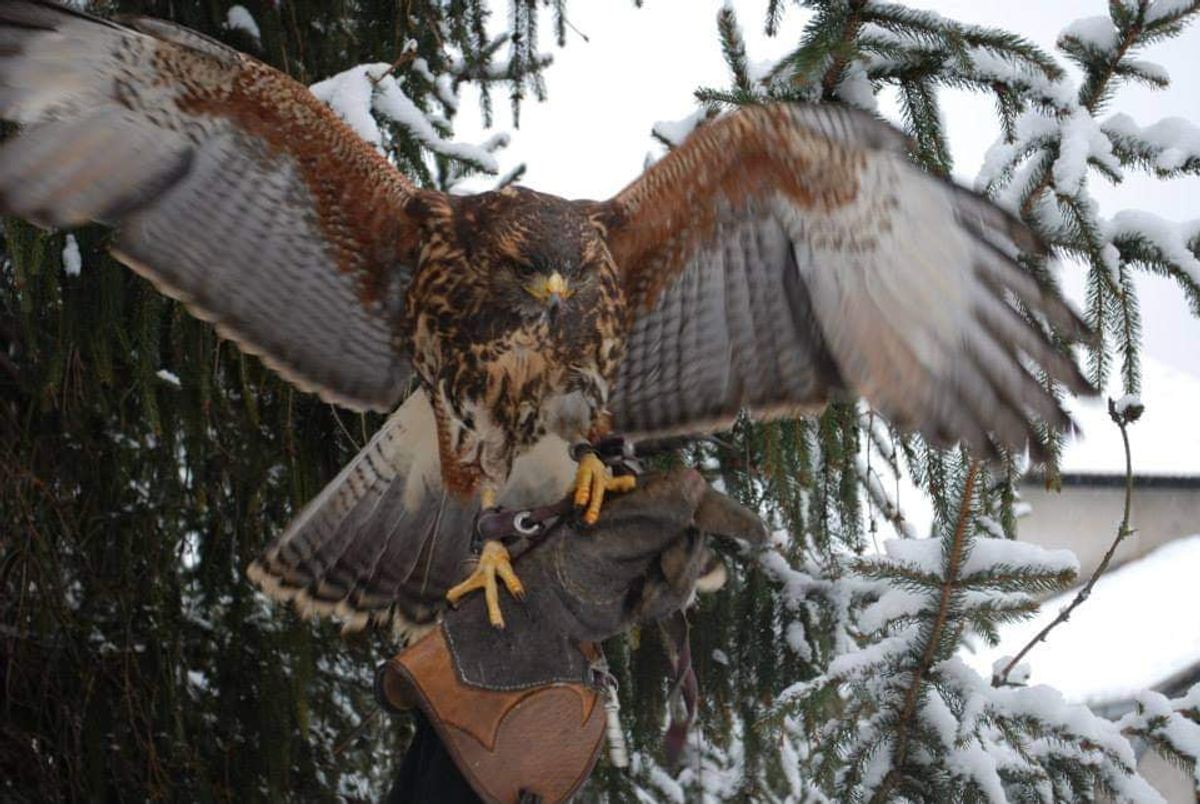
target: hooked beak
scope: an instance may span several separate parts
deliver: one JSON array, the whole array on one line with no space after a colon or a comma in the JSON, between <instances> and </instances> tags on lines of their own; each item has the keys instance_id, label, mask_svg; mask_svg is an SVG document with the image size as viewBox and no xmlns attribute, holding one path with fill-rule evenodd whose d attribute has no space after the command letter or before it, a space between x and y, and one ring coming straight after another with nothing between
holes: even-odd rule
<instances>
[{"instance_id":1,"label":"hooked beak","mask_svg":"<svg viewBox=\"0 0 1200 804\"><path fill-rule=\"evenodd\" d=\"M528 291L537 299L547 306L552 313L557 312L563 301L570 297L572 293L567 282L560 273L554 272L548 277L542 277L528 287Z\"/></svg>"}]
</instances>

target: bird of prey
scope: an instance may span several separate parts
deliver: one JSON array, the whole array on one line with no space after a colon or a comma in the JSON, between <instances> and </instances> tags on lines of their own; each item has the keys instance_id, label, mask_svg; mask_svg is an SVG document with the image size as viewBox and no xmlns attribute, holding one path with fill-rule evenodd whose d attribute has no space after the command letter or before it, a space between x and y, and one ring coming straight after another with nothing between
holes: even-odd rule
<instances>
[{"instance_id":1,"label":"bird of prey","mask_svg":"<svg viewBox=\"0 0 1200 804\"><path fill-rule=\"evenodd\" d=\"M349 409L396 410L358 457L305 509L250 570L261 586L311 612L337 611L363 621L387 615L402 627L434 619L470 554L471 521L480 506L550 503L574 486L587 521L595 521L605 490L630 487L632 480L610 477L594 453L569 449L615 432L633 440L700 433L728 427L743 410L761 419L817 411L832 398L864 397L895 425L945 445L963 442L978 455L1025 448L1036 422L1063 427L1069 419L1034 376L1040 371L1078 393L1090 390L1073 361L1053 345L1046 323L1070 340L1088 335L1077 315L1014 260L1041 247L1025 227L985 199L910 164L904 135L866 113L831 105L778 104L747 107L709 122L608 201L572 201L518 187L463 197L417 188L300 83L207 37L165 22L137 17L118 25L40 0L1 0L0 5L0 115L23 128L0 148L0 210L52 228L97 221L114 227L113 255L302 389ZM452 593L484 587L495 601L497 575L516 594L522 590L501 546L489 543L473 576Z\"/></svg>"}]
</instances>

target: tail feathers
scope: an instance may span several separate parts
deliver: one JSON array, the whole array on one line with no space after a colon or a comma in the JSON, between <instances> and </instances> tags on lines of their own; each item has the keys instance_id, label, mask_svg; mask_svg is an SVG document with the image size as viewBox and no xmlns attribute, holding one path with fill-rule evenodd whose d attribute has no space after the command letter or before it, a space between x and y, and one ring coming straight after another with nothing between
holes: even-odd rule
<instances>
[{"instance_id":1,"label":"tail feathers","mask_svg":"<svg viewBox=\"0 0 1200 804\"><path fill-rule=\"evenodd\" d=\"M461 578L470 554L471 529L478 503L458 500L442 486L433 413L424 392L416 392L398 409L353 461L321 492L248 570L249 578L274 600L290 601L303 616L333 616L352 631L374 623L389 623L400 637L434 621L444 604L444 592Z\"/></svg>"}]
</instances>

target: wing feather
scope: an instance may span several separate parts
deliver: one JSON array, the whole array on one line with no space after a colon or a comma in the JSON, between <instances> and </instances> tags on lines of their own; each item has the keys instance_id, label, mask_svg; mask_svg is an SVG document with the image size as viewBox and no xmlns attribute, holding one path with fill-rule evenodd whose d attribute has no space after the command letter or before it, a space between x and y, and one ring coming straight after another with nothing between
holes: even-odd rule
<instances>
[{"instance_id":1,"label":"wing feather","mask_svg":"<svg viewBox=\"0 0 1200 804\"><path fill-rule=\"evenodd\" d=\"M920 431L938 444L965 442L979 454L1024 447L1040 420L1060 428L1070 422L1056 400L1029 372L1036 367L1078 394L1092 391L1074 363L1043 330L1046 325L1069 339L1089 337L1085 325L1052 288L1044 287L1017 261L1021 252L1038 252L1041 246L1025 226L980 196L924 173L907 160L903 135L868 115L838 106L773 105L741 109L702 128L599 210L633 315L627 354L610 399L615 427L638 437L662 437L729 425L743 408L763 417L811 410L847 393L861 395L897 425Z\"/></svg>"},{"instance_id":2,"label":"wing feather","mask_svg":"<svg viewBox=\"0 0 1200 804\"><path fill-rule=\"evenodd\" d=\"M0 210L46 226L67 227L97 220L117 227L113 254L302 389L352 408L391 409L402 398L411 376L401 324L404 294L419 252L423 216L438 196L417 191L382 157L304 88L284 75L217 42L169 23L135 18L129 28L38 0L6 0L0 7L0 117L20 123L24 129L0 148Z\"/></svg>"}]
</instances>

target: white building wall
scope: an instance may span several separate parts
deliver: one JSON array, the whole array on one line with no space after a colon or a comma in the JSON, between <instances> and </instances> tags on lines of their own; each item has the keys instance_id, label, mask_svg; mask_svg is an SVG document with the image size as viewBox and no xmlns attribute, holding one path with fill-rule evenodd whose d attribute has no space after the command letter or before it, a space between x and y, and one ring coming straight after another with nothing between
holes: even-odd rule
<instances>
[{"instance_id":1,"label":"white building wall","mask_svg":"<svg viewBox=\"0 0 1200 804\"><path fill-rule=\"evenodd\" d=\"M1067 548L1079 556L1081 578L1089 577L1114 539L1122 518L1124 490L1120 485L1065 485L1061 492L1047 491L1038 483L1021 487L1021 496L1031 507L1031 512L1018 520L1018 539L1051 548ZM1141 556L1168 541L1200 532L1200 489L1181 482L1176 486L1156 485L1135 487L1132 499L1131 520L1135 533L1125 540L1114 558L1114 566Z\"/></svg>"}]
</instances>

